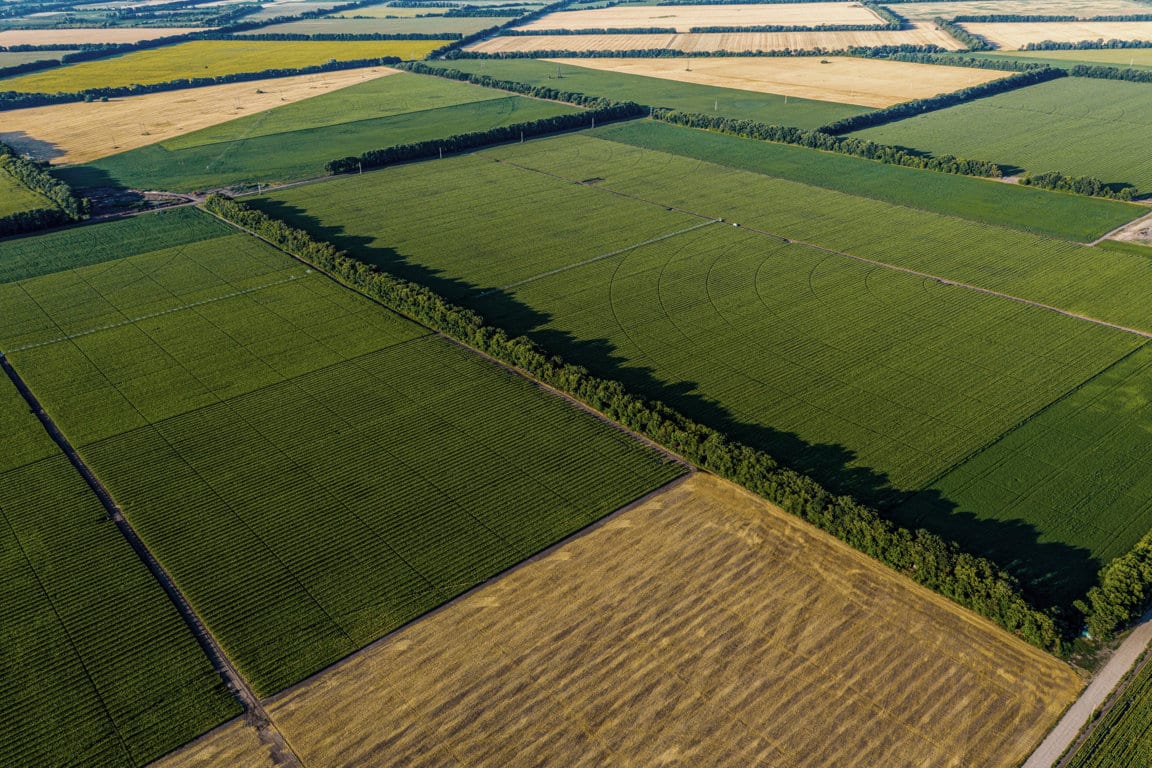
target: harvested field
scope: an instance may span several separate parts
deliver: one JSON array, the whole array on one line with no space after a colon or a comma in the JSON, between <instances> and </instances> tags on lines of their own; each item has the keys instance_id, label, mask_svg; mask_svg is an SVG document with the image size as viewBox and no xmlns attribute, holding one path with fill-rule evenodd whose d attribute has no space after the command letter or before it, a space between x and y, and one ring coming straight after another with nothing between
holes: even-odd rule
<instances>
[{"instance_id":1,"label":"harvested field","mask_svg":"<svg viewBox=\"0 0 1152 768\"><path fill-rule=\"evenodd\" d=\"M272 760L269 747L260 741L256 730L247 723L244 718L238 718L216 729L169 755L153 763L149 768L248 768L275 768L278 764Z\"/></svg>"},{"instance_id":2,"label":"harvested field","mask_svg":"<svg viewBox=\"0 0 1152 768\"><path fill-rule=\"evenodd\" d=\"M186 134L194 131L396 73L393 69L378 67L239 83L115 99L105 102L78 102L5 112L0 141L38 159L55 163L82 163Z\"/></svg>"},{"instance_id":3,"label":"harvested field","mask_svg":"<svg viewBox=\"0 0 1152 768\"><path fill-rule=\"evenodd\" d=\"M928 65L870 59L838 57L820 59L813 57L730 58L708 57L693 62L689 71L681 60L661 58L618 59L614 58L560 59L554 61L569 65L699 84L873 107L885 107L901 102L957 90L1003 77L1005 73L971 68Z\"/></svg>"},{"instance_id":4,"label":"harvested field","mask_svg":"<svg viewBox=\"0 0 1152 768\"><path fill-rule=\"evenodd\" d=\"M467 46L466 50L484 53L501 53L546 51L619 51L665 49L683 51L688 53L700 51L810 50L820 48L833 51L856 47L871 47L891 45L935 45L957 51L962 47L953 37L930 26L922 26L907 31L828 31L824 32L664 34L552 35L496 37Z\"/></svg>"},{"instance_id":5,"label":"harvested field","mask_svg":"<svg viewBox=\"0 0 1152 768\"><path fill-rule=\"evenodd\" d=\"M1002 49L1019 49L1030 43L1049 41L1070 43L1091 40L1131 40L1152 41L1152 22L1045 22L1041 23L968 23L961 25L971 32L982 37Z\"/></svg>"},{"instance_id":6,"label":"harvested field","mask_svg":"<svg viewBox=\"0 0 1152 768\"><path fill-rule=\"evenodd\" d=\"M1018 764L1082 686L1073 670L729 483L698 474L475 592L269 702L269 714L306 764L376 766L651 765L815 767L853 765L1010 767Z\"/></svg>"},{"instance_id":7,"label":"harvested field","mask_svg":"<svg viewBox=\"0 0 1152 768\"><path fill-rule=\"evenodd\" d=\"M202 27L151 28L145 27L124 27L122 28L84 28L8 30L0 30L0 45L6 46L21 45L43 45L105 43L131 43L206 30Z\"/></svg>"},{"instance_id":8,"label":"harvested field","mask_svg":"<svg viewBox=\"0 0 1152 768\"><path fill-rule=\"evenodd\" d=\"M21 92L73 92L87 89L157 83L183 78L222 76L242 72L258 72L273 68L293 68L321 65L333 59L343 61L380 58L393 55L404 59L419 58L444 43L436 40L360 41L271 41L214 40L190 42L135 52L108 59L74 64L49 70L0 80L0 89Z\"/></svg>"},{"instance_id":9,"label":"harvested field","mask_svg":"<svg viewBox=\"0 0 1152 768\"><path fill-rule=\"evenodd\" d=\"M263 27L240 33L238 37L266 34L302 34L306 35L327 34L359 35L378 34L470 34L508 22L510 17L454 17L432 16L423 18L373 19L328 18L299 20Z\"/></svg>"},{"instance_id":10,"label":"harvested field","mask_svg":"<svg viewBox=\"0 0 1152 768\"><path fill-rule=\"evenodd\" d=\"M839 25L874 25L886 23L864 6L853 3L819 3L783 4L645 6L625 5L599 9L556 12L522 25L523 29L549 30L556 29L606 29L675 28L677 32L688 33L692 27L719 26L803 25L810 26Z\"/></svg>"},{"instance_id":11,"label":"harvested field","mask_svg":"<svg viewBox=\"0 0 1152 768\"><path fill-rule=\"evenodd\" d=\"M935 17L952 18L963 15L1056 15L1084 17L1107 15L1124 15L1145 14L1150 12L1147 4L1138 0L1077 0L1073 5L1066 0L963 0L955 1L912 3L899 3L898 13L911 20L931 22Z\"/></svg>"},{"instance_id":12,"label":"harvested field","mask_svg":"<svg viewBox=\"0 0 1152 768\"><path fill-rule=\"evenodd\" d=\"M1078 64L1093 65L1098 64L1128 68L1152 69L1152 48L1127 48L1125 49L1095 49L1048 51L985 52L973 55L979 58L1006 60L1020 60L1045 64L1056 67L1065 68Z\"/></svg>"}]
</instances>

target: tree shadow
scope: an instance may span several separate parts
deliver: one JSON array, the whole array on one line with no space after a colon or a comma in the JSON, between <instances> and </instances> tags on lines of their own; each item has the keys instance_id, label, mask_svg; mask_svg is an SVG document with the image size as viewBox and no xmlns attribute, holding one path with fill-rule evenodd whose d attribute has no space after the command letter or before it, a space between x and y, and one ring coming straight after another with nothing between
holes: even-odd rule
<instances>
[{"instance_id":1,"label":"tree shadow","mask_svg":"<svg viewBox=\"0 0 1152 768\"><path fill-rule=\"evenodd\" d=\"M856 452L840 444L807 442L797 434L739 418L719 401L700 394L696 380L664 381L653 368L628 360L608 338L581 338L566 330L547 327L554 317L542 308L526 304L506 290L476 285L409 257L395 248L378 246L372 237L347 232L344 227L325 224L301 208L268 198L247 198L245 202L394 275L428 287L457 304L468 307L511 334L528 336L547 350L602 377L622 382L629 390L664 403L734 439L766 451L784 465L813 477L835 494L848 494L879 509L885 517L907 527L926 529L972 553L984 555L1022 582L1025 594L1040 608L1057 608L1067 613L1072 600L1081 596L1093 583L1101 564L1088 550L1057 542L1040 542L1042 532L1026 521L980 518L934 489L911 491L894 487L886 473L857 464Z\"/></svg>"},{"instance_id":2,"label":"tree shadow","mask_svg":"<svg viewBox=\"0 0 1152 768\"><path fill-rule=\"evenodd\" d=\"M65 152L59 145L52 142L42 140L30 135L24 131L6 131L0 130L0 142L9 145L18 152L30 156L33 160L41 162L49 162L64 156Z\"/></svg>"}]
</instances>

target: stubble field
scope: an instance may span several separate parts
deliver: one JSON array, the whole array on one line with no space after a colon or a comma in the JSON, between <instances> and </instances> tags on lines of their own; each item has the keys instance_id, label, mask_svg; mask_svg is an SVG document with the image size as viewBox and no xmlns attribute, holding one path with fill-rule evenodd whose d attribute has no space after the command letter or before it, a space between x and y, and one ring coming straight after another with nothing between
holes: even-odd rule
<instances>
[{"instance_id":1,"label":"stubble field","mask_svg":"<svg viewBox=\"0 0 1152 768\"><path fill-rule=\"evenodd\" d=\"M132 43L204 30L203 28L189 27L160 28L154 27L124 27L122 28L71 28L49 29L12 29L0 30L0 46L26 45L93 44Z\"/></svg>"},{"instance_id":2,"label":"stubble field","mask_svg":"<svg viewBox=\"0 0 1152 768\"><path fill-rule=\"evenodd\" d=\"M878 25L884 23L878 16L863 6L853 3L814 2L801 4L698 5L655 6L645 5L621 5L610 8L556 12L522 25L522 29L542 30L563 29L570 30L593 29L672 28L686 34L694 27L721 26L764 26Z\"/></svg>"},{"instance_id":3,"label":"stubble field","mask_svg":"<svg viewBox=\"0 0 1152 768\"><path fill-rule=\"evenodd\" d=\"M1070 43L1091 40L1125 40L1152 41L1152 22L1019 22L1015 23L963 23L963 27L973 33L982 37L1002 49L1019 49L1030 43L1048 41Z\"/></svg>"}]
</instances>

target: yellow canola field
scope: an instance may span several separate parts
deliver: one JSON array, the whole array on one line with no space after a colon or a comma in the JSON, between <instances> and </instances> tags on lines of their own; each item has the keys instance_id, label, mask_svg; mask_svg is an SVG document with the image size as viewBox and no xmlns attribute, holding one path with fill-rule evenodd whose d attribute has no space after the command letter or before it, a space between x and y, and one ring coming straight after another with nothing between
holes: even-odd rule
<instances>
[{"instance_id":1,"label":"yellow canola field","mask_svg":"<svg viewBox=\"0 0 1152 768\"><path fill-rule=\"evenodd\" d=\"M49 93L82 91L96 88L151 84L185 78L210 77L285 68L298 68L324 64L332 60L345 61L395 56L404 59L420 58L448 41L424 40L375 41L258 41L225 40L221 41L195 41L154 49L135 52L109 59L87 62L0 80L0 90Z\"/></svg>"}]
</instances>

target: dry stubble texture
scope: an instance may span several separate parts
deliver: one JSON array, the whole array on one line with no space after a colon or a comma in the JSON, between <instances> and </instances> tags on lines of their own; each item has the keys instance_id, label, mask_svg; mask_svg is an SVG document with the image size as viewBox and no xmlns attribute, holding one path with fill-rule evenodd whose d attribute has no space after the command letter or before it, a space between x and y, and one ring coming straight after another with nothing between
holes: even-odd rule
<instances>
[{"instance_id":1,"label":"dry stubble texture","mask_svg":"<svg viewBox=\"0 0 1152 768\"><path fill-rule=\"evenodd\" d=\"M693 27L716 26L749 26L772 25L788 26L855 25L877 25L883 23L880 18L862 5L845 3L805 3L800 4L671 6L620 6L604 9L557 12L523 25L524 29L623 29L660 27L674 28L679 32L687 32Z\"/></svg>"},{"instance_id":2,"label":"dry stubble texture","mask_svg":"<svg viewBox=\"0 0 1152 768\"><path fill-rule=\"evenodd\" d=\"M171 754L151 764L150 768L275 768L269 747L260 742L255 728L247 724L242 717L231 721Z\"/></svg>"},{"instance_id":3,"label":"dry stubble texture","mask_svg":"<svg viewBox=\"0 0 1152 768\"><path fill-rule=\"evenodd\" d=\"M191 32L201 32L212 28L196 27L164 28L132 27L122 28L95 28L4 30L0 31L0 46L25 45L44 45L114 43L118 44L131 43L171 36L181 35ZM46 53L45 58L58 58L50 53Z\"/></svg>"},{"instance_id":4,"label":"dry stubble texture","mask_svg":"<svg viewBox=\"0 0 1152 768\"><path fill-rule=\"evenodd\" d=\"M699 474L372 646L269 703L276 723L308 766L420 766L635 765L819 767L846 766L1007 768L1018 764L1080 690L1081 682L1070 668L730 484Z\"/></svg>"},{"instance_id":5,"label":"dry stubble texture","mask_svg":"<svg viewBox=\"0 0 1152 768\"><path fill-rule=\"evenodd\" d=\"M1030 43L1048 41L1069 43L1092 40L1131 40L1152 41L1152 22L1041 22L1037 23L966 23L961 25L974 34L981 36L1002 49L1019 49Z\"/></svg>"}]
</instances>

